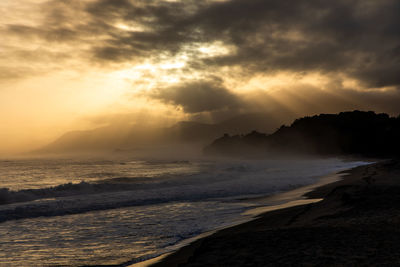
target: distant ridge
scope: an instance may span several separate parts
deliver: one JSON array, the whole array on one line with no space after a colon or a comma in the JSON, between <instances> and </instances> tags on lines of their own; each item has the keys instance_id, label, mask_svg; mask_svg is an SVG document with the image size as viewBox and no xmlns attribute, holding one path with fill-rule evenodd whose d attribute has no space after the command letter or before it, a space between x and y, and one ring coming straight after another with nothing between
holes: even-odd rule
<instances>
[{"instance_id":1,"label":"distant ridge","mask_svg":"<svg viewBox=\"0 0 400 267\"><path fill-rule=\"evenodd\" d=\"M66 133L51 143L35 151L35 153L64 153L110 151L120 151L134 149L140 149L148 147L155 147L167 144L199 144L203 146L225 133L236 134L243 132L247 132L253 129L270 132L274 130L279 126L279 122L272 120L270 116L260 113L252 113L250 114L242 114L216 124L210 124L191 121L185 121L179 122L172 126L163 128L149 127L145 128L132 125L108 126L86 131L74 131Z\"/></svg>"},{"instance_id":2,"label":"distant ridge","mask_svg":"<svg viewBox=\"0 0 400 267\"><path fill-rule=\"evenodd\" d=\"M310 117L304 117L296 120L289 126L281 126L277 131L270 135L265 134L254 131L245 135L225 135L217 139L204 149L205 153L210 155L241 156L247 156L251 155L262 156L281 153L287 154L294 153L326 155L356 155L380 157L391 157L400 155L400 117L395 118L383 113L377 114L372 111L365 112L356 110L351 112L342 112L338 114L322 114Z\"/></svg>"}]
</instances>

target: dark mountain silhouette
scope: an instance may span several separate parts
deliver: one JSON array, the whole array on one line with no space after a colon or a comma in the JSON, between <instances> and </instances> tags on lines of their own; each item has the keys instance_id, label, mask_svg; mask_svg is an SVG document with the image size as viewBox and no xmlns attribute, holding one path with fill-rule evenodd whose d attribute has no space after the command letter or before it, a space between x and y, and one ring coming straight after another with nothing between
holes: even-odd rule
<instances>
[{"instance_id":1,"label":"dark mountain silhouette","mask_svg":"<svg viewBox=\"0 0 400 267\"><path fill-rule=\"evenodd\" d=\"M377 114L371 111L366 112L360 111L354 111L352 112L344 112L337 114L322 114L310 117L306 117L296 120L289 126L281 126L277 131L270 135L264 134L254 131L246 135L237 135L231 136L227 134L215 141L203 150L208 154L213 154L237 156L256 155L267 155L271 153L299 153L325 155L358 155L380 157L400 156L400 117L395 118L385 114Z\"/></svg>"},{"instance_id":2,"label":"dark mountain silhouette","mask_svg":"<svg viewBox=\"0 0 400 267\"><path fill-rule=\"evenodd\" d=\"M140 149L144 149L148 147L155 147L167 144L169 145L179 143L206 145L219 136L225 133L236 134L249 131L252 129L263 131L271 132L279 126L278 122L272 119L268 115L259 113L243 114L215 124L209 124L190 121L186 121L180 122L170 127L146 127L131 125L113 125L86 131L75 131L66 133L50 144L36 151L40 153L63 153L86 152Z\"/></svg>"}]
</instances>

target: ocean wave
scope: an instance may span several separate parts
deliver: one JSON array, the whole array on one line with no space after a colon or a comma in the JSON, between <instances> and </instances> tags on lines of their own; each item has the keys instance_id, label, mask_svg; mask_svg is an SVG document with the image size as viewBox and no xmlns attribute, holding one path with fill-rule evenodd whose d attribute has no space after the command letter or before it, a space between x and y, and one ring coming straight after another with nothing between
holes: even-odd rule
<instances>
[{"instance_id":1,"label":"ocean wave","mask_svg":"<svg viewBox=\"0 0 400 267\"><path fill-rule=\"evenodd\" d=\"M0 205L2 205L19 202L25 202L37 200L47 198L53 198L71 196L78 195L95 194L105 192L110 192L132 190L137 189L137 186L133 185L129 185L127 182L133 179L127 177L114 178L116 183L111 183L112 179L103 180L105 182L90 183L83 181L79 183L69 183L63 184L53 187L44 188L36 189L26 189L17 191L13 191L8 188L0 188ZM134 179L140 180L140 178L136 178Z\"/></svg>"},{"instance_id":2,"label":"ocean wave","mask_svg":"<svg viewBox=\"0 0 400 267\"><path fill-rule=\"evenodd\" d=\"M334 160L327 161L297 162L291 162L290 168L278 162L236 163L220 164L204 172L191 175L169 176L155 178L141 177L119 177L92 182L69 183L47 188L37 189L26 189L18 191L12 191L7 188L0 188L0 222L16 219L31 218L42 216L56 216L125 207L163 203L178 201L184 202L205 201L212 199L240 199L244 196L264 196L292 189L301 186L314 183L323 175L364 164L359 162L353 163Z\"/></svg>"}]
</instances>

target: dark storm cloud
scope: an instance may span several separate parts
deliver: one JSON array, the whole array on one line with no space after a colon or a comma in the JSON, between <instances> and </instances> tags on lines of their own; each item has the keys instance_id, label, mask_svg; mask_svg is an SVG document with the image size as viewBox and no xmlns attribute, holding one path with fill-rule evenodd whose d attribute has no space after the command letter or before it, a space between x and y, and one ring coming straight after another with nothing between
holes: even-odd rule
<instances>
[{"instance_id":1,"label":"dark storm cloud","mask_svg":"<svg viewBox=\"0 0 400 267\"><path fill-rule=\"evenodd\" d=\"M227 66L239 66L249 71L262 72L285 70L298 72L317 71L324 73L339 72L360 80L370 87L379 87L399 84L400 56L400 2L395 0L377 1L331 1L309 0L291 1L265 0L236 0L224 2L189 1L177 2L143 1L114 1L105 0L92 3L87 9L88 13L95 17L102 17L107 21L121 19L126 23L137 22L149 30L142 32L131 32L124 35L111 35L108 40L95 48L96 56L113 61L127 60L131 56L148 55L152 53L175 53L196 43L219 41L236 48L234 53L214 58L200 58L191 53L193 67L200 68Z\"/></svg>"},{"instance_id":2,"label":"dark storm cloud","mask_svg":"<svg viewBox=\"0 0 400 267\"><path fill-rule=\"evenodd\" d=\"M276 98L276 94L263 90L256 90L246 94L240 94L226 90L217 78L209 80L183 83L179 86L168 87L151 92L148 96L153 99L157 99L165 103L181 107L185 113L190 114L192 119L199 120L210 119L215 122L221 121L243 113L262 113L266 116L281 122L289 123L293 120L299 117L323 113L337 113L342 111L361 110L374 110L378 112L385 112L395 116L400 115L400 90L355 90L345 87L339 82L333 82L331 85L332 90L325 90L311 85L305 84L284 88L276 88L279 98Z\"/></svg>"},{"instance_id":3,"label":"dark storm cloud","mask_svg":"<svg viewBox=\"0 0 400 267\"><path fill-rule=\"evenodd\" d=\"M196 10L203 6L202 1L167 2L159 1L131 1L123 0L119 1L101 0L88 5L86 11L93 17L97 19L103 19L103 22L109 25L116 22L122 22L128 25L135 25L146 30L134 30L127 32L123 32L119 29L109 35L109 38L94 47L94 54L99 59L114 61L124 61L132 59L134 57L150 57L160 53L165 54L172 55L179 52L183 47L196 41L199 36L188 33L186 29L179 29L179 24L189 17Z\"/></svg>"},{"instance_id":4,"label":"dark storm cloud","mask_svg":"<svg viewBox=\"0 0 400 267\"><path fill-rule=\"evenodd\" d=\"M219 79L215 78L213 79L183 83L178 86L174 86L158 90L155 92L151 93L150 97L157 99L165 103L182 107L183 111L186 113L213 112L223 110L238 109L242 103L239 97L228 90L224 87Z\"/></svg>"},{"instance_id":5,"label":"dark storm cloud","mask_svg":"<svg viewBox=\"0 0 400 267\"><path fill-rule=\"evenodd\" d=\"M242 69L244 73L265 73L277 71L336 73L340 73L363 82L365 87L399 86L400 54L400 2L396 0L302 0L292 1L270 0L234 0L221 2L202 0L168 1L154 0L127 0L67 1L53 0L45 4L46 19L41 26L9 25L7 31L26 36L35 36L53 42L63 42L80 41L89 45L88 52L92 60L111 63L130 62L145 58L156 59L158 55L170 56L180 52L188 54L191 61L188 65L193 70L204 70L217 69L224 66L236 66ZM212 57L200 56L194 48L199 45L218 41L234 48L231 53ZM128 31L117 28L117 23L139 27Z\"/></svg>"}]
</instances>

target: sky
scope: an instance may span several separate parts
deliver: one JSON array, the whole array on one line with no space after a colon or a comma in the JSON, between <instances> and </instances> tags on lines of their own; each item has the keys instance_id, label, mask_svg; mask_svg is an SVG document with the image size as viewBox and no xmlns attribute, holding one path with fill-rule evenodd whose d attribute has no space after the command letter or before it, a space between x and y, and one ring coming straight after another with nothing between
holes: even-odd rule
<instances>
[{"instance_id":1,"label":"sky","mask_svg":"<svg viewBox=\"0 0 400 267\"><path fill-rule=\"evenodd\" d=\"M20 152L41 146L68 131L89 129L111 124L147 124L168 125L181 120L192 120L214 122L240 114L260 112L286 123L285 119L321 113L330 113L356 109L383 112L396 116L400 113L400 2L396 0L301 0L293 1L271 0L17 0L0 0L0 149L0 153Z\"/></svg>"}]
</instances>

